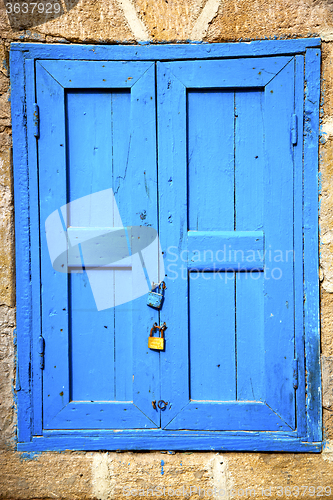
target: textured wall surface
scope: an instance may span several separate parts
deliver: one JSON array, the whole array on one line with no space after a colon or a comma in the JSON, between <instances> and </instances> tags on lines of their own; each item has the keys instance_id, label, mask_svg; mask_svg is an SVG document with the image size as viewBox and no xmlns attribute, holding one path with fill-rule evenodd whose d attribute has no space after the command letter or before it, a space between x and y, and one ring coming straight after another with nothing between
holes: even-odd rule
<instances>
[{"instance_id":1,"label":"textured wall surface","mask_svg":"<svg viewBox=\"0 0 333 500\"><path fill-rule=\"evenodd\" d=\"M51 19L41 16L35 24L33 18L26 19L6 14L5 1L0 0L0 193L1 198L0 225L0 461L0 499L113 499L130 498L125 494L133 487L132 498L141 498L148 488L161 487L167 497L205 497L216 498L290 498L288 488L281 497L278 487L331 486L332 494L323 497L333 498L333 0L60 0L62 8L60 14ZM15 408L14 331L15 325L14 224L9 86L9 46L11 41L19 41L86 43L135 43L142 40L161 41L174 41L203 40L209 42L217 42L273 38L307 37L316 35L322 37L322 131L320 151L321 191L320 225L321 229L321 322L322 334L324 430L326 443L323 453L319 455L255 453L124 453L79 453L73 452L32 454L15 452ZM319 490L313 495L300 489L298 498L314 498ZM296 489L290 491L297 495Z\"/></svg>"}]
</instances>

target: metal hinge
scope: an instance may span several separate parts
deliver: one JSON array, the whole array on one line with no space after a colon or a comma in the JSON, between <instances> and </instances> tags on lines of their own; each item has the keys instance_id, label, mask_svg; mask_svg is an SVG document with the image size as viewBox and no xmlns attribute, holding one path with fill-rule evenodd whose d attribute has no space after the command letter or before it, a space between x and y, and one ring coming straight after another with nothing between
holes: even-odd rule
<instances>
[{"instance_id":1,"label":"metal hinge","mask_svg":"<svg viewBox=\"0 0 333 500\"><path fill-rule=\"evenodd\" d=\"M298 128L298 119L296 114L293 114L292 117L292 126L291 130L292 144L295 145L297 144Z\"/></svg>"},{"instance_id":2,"label":"metal hinge","mask_svg":"<svg viewBox=\"0 0 333 500\"><path fill-rule=\"evenodd\" d=\"M298 360L296 359L294 359L293 366L293 385L294 389L297 389L298 387Z\"/></svg>"},{"instance_id":3,"label":"metal hinge","mask_svg":"<svg viewBox=\"0 0 333 500\"><path fill-rule=\"evenodd\" d=\"M39 336L38 341L38 352L40 356L40 369L44 369L44 359L45 343L44 338L41 336Z\"/></svg>"},{"instance_id":4,"label":"metal hinge","mask_svg":"<svg viewBox=\"0 0 333 500\"><path fill-rule=\"evenodd\" d=\"M38 103L34 103L33 108L33 120L34 136L37 138L39 138L39 106L36 104Z\"/></svg>"}]
</instances>

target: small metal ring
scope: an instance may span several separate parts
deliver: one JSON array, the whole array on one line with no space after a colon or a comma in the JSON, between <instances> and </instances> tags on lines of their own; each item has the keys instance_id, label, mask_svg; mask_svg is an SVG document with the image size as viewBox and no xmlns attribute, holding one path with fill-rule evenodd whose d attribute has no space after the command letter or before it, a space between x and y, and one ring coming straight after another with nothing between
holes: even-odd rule
<instances>
[{"instance_id":1,"label":"small metal ring","mask_svg":"<svg viewBox=\"0 0 333 500\"><path fill-rule=\"evenodd\" d=\"M165 410L166 406L167 408L168 402L165 402L164 400L159 400L157 404L158 408L162 410Z\"/></svg>"}]
</instances>

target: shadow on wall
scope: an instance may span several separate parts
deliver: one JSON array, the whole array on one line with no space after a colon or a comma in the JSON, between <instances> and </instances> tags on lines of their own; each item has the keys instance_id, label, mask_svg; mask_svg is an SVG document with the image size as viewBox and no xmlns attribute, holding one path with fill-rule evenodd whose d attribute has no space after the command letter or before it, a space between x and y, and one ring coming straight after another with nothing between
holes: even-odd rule
<instances>
[{"instance_id":1,"label":"shadow on wall","mask_svg":"<svg viewBox=\"0 0 333 500\"><path fill-rule=\"evenodd\" d=\"M1 0L5 7L10 25L13 30L22 30L43 24L59 17L69 11L77 5L80 0ZM66 11L64 8L65 5Z\"/></svg>"},{"instance_id":2,"label":"shadow on wall","mask_svg":"<svg viewBox=\"0 0 333 500\"><path fill-rule=\"evenodd\" d=\"M333 0L313 0L313 2L314 6L319 5L325 5L329 6L333 11Z\"/></svg>"}]
</instances>

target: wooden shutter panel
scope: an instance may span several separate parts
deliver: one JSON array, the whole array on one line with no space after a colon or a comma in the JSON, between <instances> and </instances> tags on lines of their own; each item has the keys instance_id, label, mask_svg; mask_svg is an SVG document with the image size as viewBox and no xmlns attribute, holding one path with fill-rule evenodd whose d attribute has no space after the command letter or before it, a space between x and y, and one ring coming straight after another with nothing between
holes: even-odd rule
<instances>
[{"instance_id":1,"label":"wooden shutter panel","mask_svg":"<svg viewBox=\"0 0 333 500\"><path fill-rule=\"evenodd\" d=\"M302 226L294 227L294 203L301 203L301 184L294 184L294 159L291 139L292 119L294 113L295 61L290 57L163 63L158 63L159 175L160 211L160 237L167 254L168 293L161 317L169 326L168 345L161 367L163 399L173 402L171 410L162 414L162 426L167 429L273 431L295 429L295 390L293 386L293 369L296 352L294 313L296 307L294 291L295 283L303 283L300 268L303 254L293 252L302 237ZM176 298L183 304L188 301L188 306L175 307ZM224 259L216 256L225 248ZM296 335L303 336L301 327Z\"/></svg>"},{"instance_id":2,"label":"wooden shutter panel","mask_svg":"<svg viewBox=\"0 0 333 500\"><path fill-rule=\"evenodd\" d=\"M129 291L135 290L135 278L127 258L127 268L98 271L86 268L83 272L61 273L53 269L46 240L44 225L50 215L55 214L51 226L56 230L59 224L68 235L84 230L97 231L99 226L108 226L108 200L103 198L106 189L112 189L123 226L147 223L157 228L157 186L155 124L155 87L154 64L150 62L39 61L36 65L37 102L40 109L39 170L41 237L42 329L45 342L45 368L43 378L43 424L46 429L128 428L157 427L159 418L150 401L159 398L159 379L158 358L148 355L147 342L142 342L136 325L143 325L147 340L150 327L156 319L153 312L147 308L145 295L132 302L97 311L90 285L96 273L103 272L106 280L105 293L113 294L120 283L128 283ZM71 214L71 204L97 193L103 203L98 214L91 213L89 222L80 219L80 211ZM141 214L145 214L146 222L142 222Z\"/></svg>"}]
</instances>

